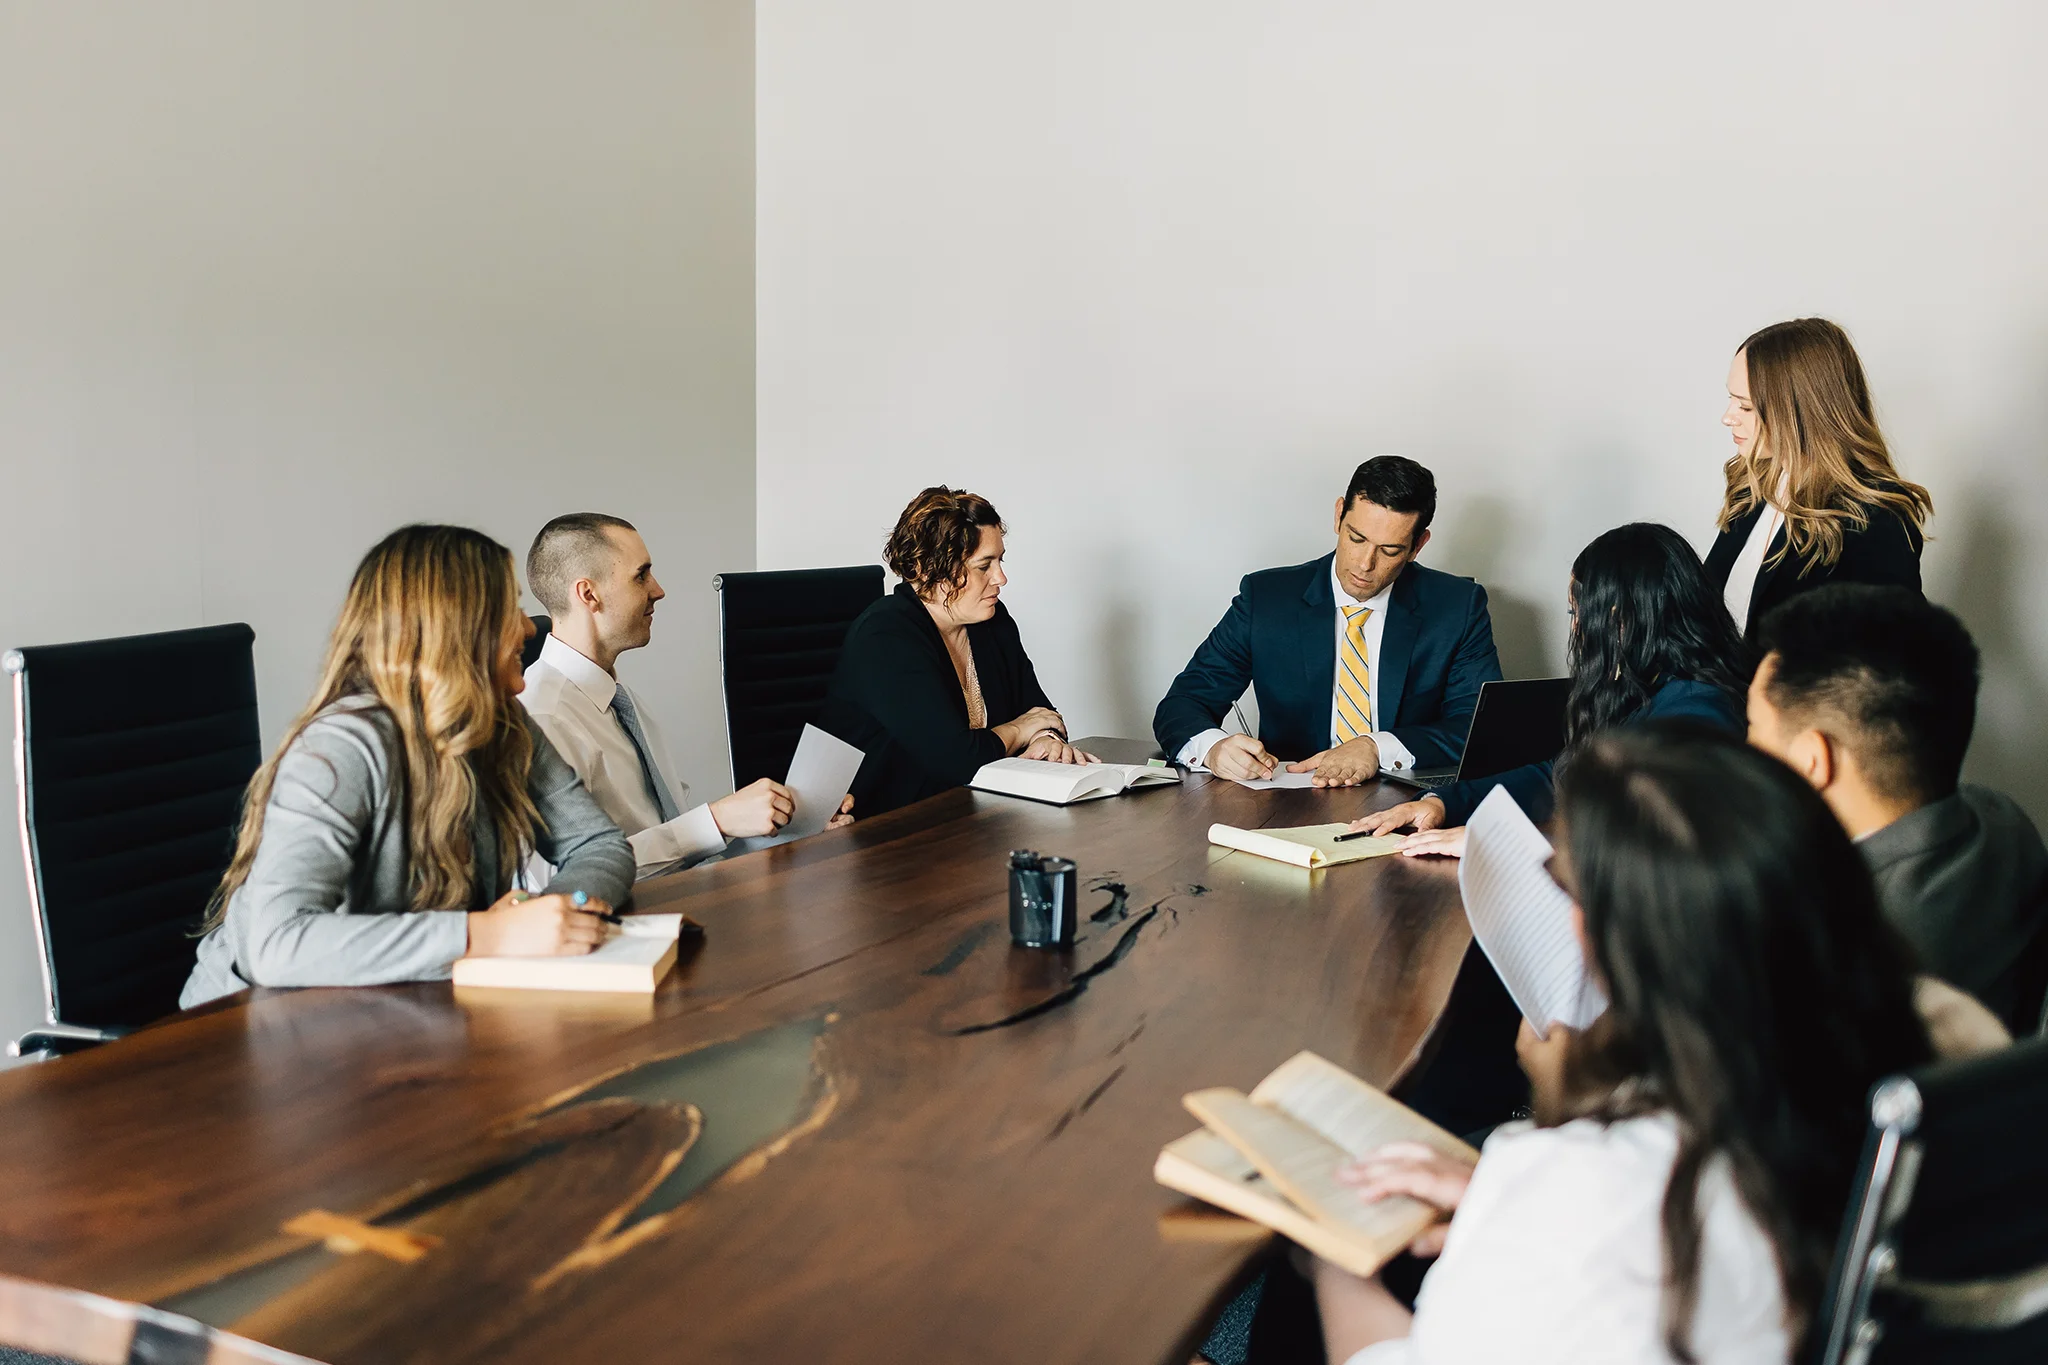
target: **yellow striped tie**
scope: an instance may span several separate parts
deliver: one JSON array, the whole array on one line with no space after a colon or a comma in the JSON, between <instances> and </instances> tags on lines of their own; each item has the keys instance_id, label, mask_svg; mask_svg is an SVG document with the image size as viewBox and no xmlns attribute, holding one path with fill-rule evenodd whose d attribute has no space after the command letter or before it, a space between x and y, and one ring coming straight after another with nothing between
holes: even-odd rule
<instances>
[{"instance_id":1,"label":"yellow striped tie","mask_svg":"<svg viewBox=\"0 0 2048 1365\"><path fill-rule=\"evenodd\" d=\"M1364 633L1371 607L1340 607L1346 618L1344 645L1339 658L1336 685L1336 738L1339 744L1372 733L1369 665Z\"/></svg>"}]
</instances>

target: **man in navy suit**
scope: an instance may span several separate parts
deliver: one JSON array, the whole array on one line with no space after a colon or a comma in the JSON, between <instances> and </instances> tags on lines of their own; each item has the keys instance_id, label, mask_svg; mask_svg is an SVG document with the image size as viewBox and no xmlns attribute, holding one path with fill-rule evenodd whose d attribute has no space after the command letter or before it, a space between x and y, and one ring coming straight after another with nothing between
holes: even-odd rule
<instances>
[{"instance_id":1,"label":"man in navy suit","mask_svg":"<svg viewBox=\"0 0 2048 1365\"><path fill-rule=\"evenodd\" d=\"M1482 684L1501 677L1484 590L1473 580L1436 571L1413 562L1428 542L1437 495L1432 474L1413 460L1387 454L1361 464L1335 508L1337 549L1309 563L1248 574L1228 611L1174 682L1155 712L1154 733L1166 754L1184 765L1239 779L1267 778L1286 757L1290 772L1313 772L1316 786L1348 786L1376 779L1380 770L1456 764ZM1217 724L1250 683L1259 711L1259 736L1226 734Z\"/></svg>"}]
</instances>

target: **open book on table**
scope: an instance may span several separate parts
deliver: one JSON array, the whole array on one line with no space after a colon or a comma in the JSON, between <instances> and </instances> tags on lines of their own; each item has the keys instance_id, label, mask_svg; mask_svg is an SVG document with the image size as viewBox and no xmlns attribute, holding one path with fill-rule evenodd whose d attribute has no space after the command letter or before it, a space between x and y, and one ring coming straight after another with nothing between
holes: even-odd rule
<instances>
[{"instance_id":1,"label":"open book on table","mask_svg":"<svg viewBox=\"0 0 2048 1365\"><path fill-rule=\"evenodd\" d=\"M967 785L980 790L1063 805L1118 794L1131 788L1180 783L1180 773L1171 767L1142 764L1064 764L1047 760L1010 757L983 766Z\"/></svg>"},{"instance_id":2,"label":"open book on table","mask_svg":"<svg viewBox=\"0 0 2048 1365\"><path fill-rule=\"evenodd\" d=\"M1556 883L1546 865L1554 849L1505 789L1497 787L1480 803L1467 825L1466 845L1459 871L1460 889L1474 936L1527 1021L1545 1039L1552 1022L1583 1030L1608 1008L1604 993L1587 972L1583 948L1573 925L1571 899Z\"/></svg>"},{"instance_id":3,"label":"open book on table","mask_svg":"<svg viewBox=\"0 0 2048 1365\"><path fill-rule=\"evenodd\" d=\"M1399 835L1371 835L1340 841L1336 839L1349 828L1344 822L1313 826L1249 830L1223 824L1211 825L1208 838L1214 844L1311 869L1353 862L1398 852L1406 837Z\"/></svg>"},{"instance_id":4,"label":"open book on table","mask_svg":"<svg viewBox=\"0 0 2048 1365\"><path fill-rule=\"evenodd\" d=\"M683 918L681 914L626 915L614 936L586 955L533 957L526 956L464 957L453 965L453 981L457 987L491 987L573 991L652 993L675 964Z\"/></svg>"},{"instance_id":5,"label":"open book on table","mask_svg":"<svg viewBox=\"0 0 2048 1365\"><path fill-rule=\"evenodd\" d=\"M1337 1265L1361 1276L1373 1274L1440 1216L1437 1209L1400 1195L1367 1204L1335 1177L1338 1168L1376 1148L1395 1141L1418 1141L1448 1156L1476 1163L1477 1151L1397 1101L1313 1053L1303 1051L1284 1063L1247 1095L1229 1088L1192 1092L1182 1101L1205 1127L1165 1145L1154 1166L1157 1182L1269 1227Z\"/></svg>"}]
</instances>

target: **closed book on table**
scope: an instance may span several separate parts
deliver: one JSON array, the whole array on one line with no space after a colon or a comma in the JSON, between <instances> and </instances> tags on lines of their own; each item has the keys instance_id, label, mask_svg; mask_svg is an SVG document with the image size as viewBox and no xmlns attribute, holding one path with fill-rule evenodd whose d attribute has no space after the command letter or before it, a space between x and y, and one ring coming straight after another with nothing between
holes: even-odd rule
<instances>
[{"instance_id":1,"label":"closed book on table","mask_svg":"<svg viewBox=\"0 0 2048 1365\"><path fill-rule=\"evenodd\" d=\"M453 979L455 986L591 992L652 993L675 964L683 915L677 914L626 915L616 934L589 954L574 956L520 956L464 957L453 965Z\"/></svg>"}]
</instances>

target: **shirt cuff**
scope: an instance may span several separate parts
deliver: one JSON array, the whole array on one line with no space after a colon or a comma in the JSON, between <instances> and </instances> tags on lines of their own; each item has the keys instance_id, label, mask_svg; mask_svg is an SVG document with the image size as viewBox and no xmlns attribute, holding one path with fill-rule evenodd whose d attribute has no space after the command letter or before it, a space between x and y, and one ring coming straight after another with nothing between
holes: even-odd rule
<instances>
[{"instance_id":1,"label":"shirt cuff","mask_svg":"<svg viewBox=\"0 0 2048 1365\"><path fill-rule=\"evenodd\" d=\"M1206 755L1216 742L1226 737L1228 732L1219 728L1212 728L1199 733L1187 741L1176 756L1176 761L1185 767L1195 771L1208 771L1205 766Z\"/></svg>"},{"instance_id":2,"label":"shirt cuff","mask_svg":"<svg viewBox=\"0 0 2048 1365\"><path fill-rule=\"evenodd\" d=\"M692 863L725 851L727 842L707 804L695 807L672 820L630 836L636 867L636 881L680 863Z\"/></svg>"},{"instance_id":3,"label":"shirt cuff","mask_svg":"<svg viewBox=\"0 0 2048 1365\"><path fill-rule=\"evenodd\" d=\"M1410 1360L1409 1339L1404 1337L1382 1341L1366 1347L1349 1356L1343 1365L1405 1365Z\"/></svg>"},{"instance_id":4,"label":"shirt cuff","mask_svg":"<svg viewBox=\"0 0 2048 1365\"><path fill-rule=\"evenodd\" d=\"M1381 768L1399 771L1410 770L1417 766L1416 758L1410 749L1391 732L1374 732L1373 737L1378 747Z\"/></svg>"}]
</instances>

